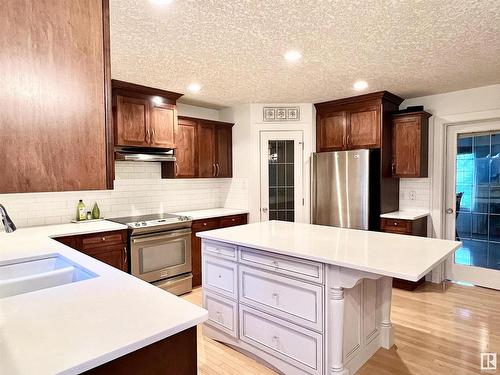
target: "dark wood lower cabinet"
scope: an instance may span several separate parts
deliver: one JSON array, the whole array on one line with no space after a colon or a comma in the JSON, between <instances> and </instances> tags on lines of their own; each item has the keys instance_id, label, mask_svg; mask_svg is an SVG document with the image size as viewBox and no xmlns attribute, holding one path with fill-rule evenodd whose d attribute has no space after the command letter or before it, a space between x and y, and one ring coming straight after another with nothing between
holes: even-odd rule
<instances>
[{"instance_id":1,"label":"dark wood lower cabinet","mask_svg":"<svg viewBox=\"0 0 500 375\"><path fill-rule=\"evenodd\" d=\"M381 218L381 230L385 232L397 234L409 235L427 237L427 217L423 217L415 220L407 220L397 219ZM396 278L393 279L393 287L410 291L414 290L425 281L425 276L416 282L413 282Z\"/></svg>"},{"instance_id":2,"label":"dark wood lower cabinet","mask_svg":"<svg viewBox=\"0 0 500 375\"><path fill-rule=\"evenodd\" d=\"M197 375L197 347L196 326L123 356L83 373L89 375L107 375L111 374L118 375L126 374L143 375L164 374L193 375Z\"/></svg>"},{"instance_id":3,"label":"dark wood lower cabinet","mask_svg":"<svg viewBox=\"0 0 500 375\"><path fill-rule=\"evenodd\" d=\"M192 250L192 272L193 276L192 283L193 287L201 286L202 282L201 259L201 239L195 235L203 231L228 227L247 224L247 214L239 214L241 215L236 215L193 221L192 228L192 238L191 242Z\"/></svg>"},{"instance_id":4,"label":"dark wood lower cabinet","mask_svg":"<svg viewBox=\"0 0 500 375\"><path fill-rule=\"evenodd\" d=\"M80 235L69 236L54 238L55 240L105 263L126 272L128 271L128 250L127 246L128 234L128 230L119 230L117 231L113 231Z\"/></svg>"}]
</instances>

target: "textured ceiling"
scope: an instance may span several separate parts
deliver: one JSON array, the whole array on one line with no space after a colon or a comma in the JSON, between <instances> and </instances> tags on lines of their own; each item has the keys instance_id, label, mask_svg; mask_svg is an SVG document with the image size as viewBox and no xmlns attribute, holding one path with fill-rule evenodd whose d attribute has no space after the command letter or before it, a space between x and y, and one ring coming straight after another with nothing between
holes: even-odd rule
<instances>
[{"instance_id":1,"label":"textured ceiling","mask_svg":"<svg viewBox=\"0 0 500 375\"><path fill-rule=\"evenodd\" d=\"M345 0L270 0L175 0L167 6L154 5L149 0L110 0L112 78L120 79L186 94L182 101L220 106L254 102L317 102L359 94L351 89L353 82L361 78L369 82L368 91L388 90L406 98L500 83L500 0L365 0L361 1ZM288 49L298 49L304 57L297 63L289 63L282 58ZM187 93L187 86L193 82L201 83L202 89L198 94Z\"/></svg>"}]
</instances>

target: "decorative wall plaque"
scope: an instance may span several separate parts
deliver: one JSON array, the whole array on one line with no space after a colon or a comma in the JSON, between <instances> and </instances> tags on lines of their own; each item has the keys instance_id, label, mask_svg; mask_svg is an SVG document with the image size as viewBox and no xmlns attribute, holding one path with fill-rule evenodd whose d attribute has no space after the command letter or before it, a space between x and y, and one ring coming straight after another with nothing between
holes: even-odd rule
<instances>
[{"instance_id":1,"label":"decorative wall plaque","mask_svg":"<svg viewBox=\"0 0 500 375\"><path fill-rule=\"evenodd\" d=\"M300 107L296 107L264 107L263 112L263 121L267 122L286 121L300 121Z\"/></svg>"}]
</instances>

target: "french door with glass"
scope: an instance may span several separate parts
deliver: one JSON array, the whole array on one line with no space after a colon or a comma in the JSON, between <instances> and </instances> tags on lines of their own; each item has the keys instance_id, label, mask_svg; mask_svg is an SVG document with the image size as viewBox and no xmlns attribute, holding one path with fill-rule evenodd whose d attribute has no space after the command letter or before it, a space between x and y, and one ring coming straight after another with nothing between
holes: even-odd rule
<instances>
[{"instance_id":1,"label":"french door with glass","mask_svg":"<svg viewBox=\"0 0 500 375\"><path fill-rule=\"evenodd\" d=\"M261 131L260 136L260 165L261 177L260 181L261 191L261 221L274 220L298 222L303 221L303 135L302 131Z\"/></svg>"},{"instance_id":2,"label":"french door with glass","mask_svg":"<svg viewBox=\"0 0 500 375\"><path fill-rule=\"evenodd\" d=\"M449 126L447 131L446 216L446 238L460 240L463 244L448 261L446 265L446 277L454 281L464 282L500 290L500 122L487 122L486 123Z\"/></svg>"}]
</instances>

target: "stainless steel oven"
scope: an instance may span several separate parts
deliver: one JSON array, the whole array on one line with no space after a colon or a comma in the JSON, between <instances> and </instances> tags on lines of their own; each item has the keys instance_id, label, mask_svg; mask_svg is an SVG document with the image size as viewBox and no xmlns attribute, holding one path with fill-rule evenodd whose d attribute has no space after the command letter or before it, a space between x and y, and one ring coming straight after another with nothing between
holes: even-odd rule
<instances>
[{"instance_id":1,"label":"stainless steel oven","mask_svg":"<svg viewBox=\"0 0 500 375\"><path fill-rule=\"evenodd\" d=\"M131 274L145 281L150 282L161 288L178 295L188 292L192 289L191 226L191 219L187 217L164 214L112 219L113 221L124 222L131 228L129 240L130 254L130 270Z\"/></svg>"},{"instance_id":2,"label":"stainless steel oven","mask_svg":"<svg viewBox=\"0 0 500 375\"><path fill-rule=\"evenodd\" d=\"M192 268L191 263L191 228L157 233L140 235L131 237L131 268L132 274L148 282L153 282L175 276L191 272Z\"/></svg>"}]
</instances>

